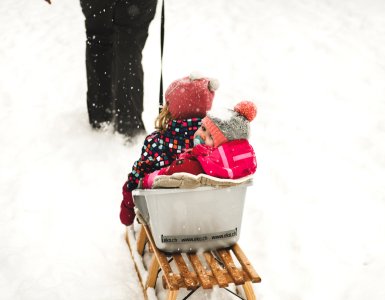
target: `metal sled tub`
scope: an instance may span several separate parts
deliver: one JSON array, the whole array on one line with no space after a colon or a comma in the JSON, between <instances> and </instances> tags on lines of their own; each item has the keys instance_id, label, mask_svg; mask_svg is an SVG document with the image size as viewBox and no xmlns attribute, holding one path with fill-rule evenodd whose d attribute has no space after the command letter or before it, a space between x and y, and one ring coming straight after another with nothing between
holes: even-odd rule
<instances>
[{"instance_id":1,"label":"metal sled tub","mask_svg":"<svg viewBox=\"0 0 385 300\"><path fill-rule=\"evenodd\" d=\"M252 184L248 183L244 183L239 185L223 188L217 188L206 186L193 189L168 189L134 190L133 195L135 204L145 222L150 226L155 243L158 249L162 251L171 253L180 252L202 252L208 250L212 250L229 247L235 244L238 240L240 236L242 218L247 187Z\"/></svg>"}]
</instances>

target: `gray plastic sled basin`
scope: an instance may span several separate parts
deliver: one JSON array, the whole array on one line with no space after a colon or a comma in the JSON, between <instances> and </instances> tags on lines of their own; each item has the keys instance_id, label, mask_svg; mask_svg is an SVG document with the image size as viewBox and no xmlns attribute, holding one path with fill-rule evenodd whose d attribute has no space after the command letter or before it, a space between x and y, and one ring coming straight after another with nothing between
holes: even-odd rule
<instances>
[{"instance_id":1,"label":"gray plastic sled basin","mask_svg":"<svg viewBox=\"0 0 385 300\"><path fill-rule=\"evenodd\" d=\"M236 243L240 237L242 217L247 187L251 184L250 183L224 188L202 187L191 189L170 189L134 190L133 195L135 204L146 222L150 226L155 243L158 248L165 252L198 252L228 247Z\"/></svg>"}]
</instances>

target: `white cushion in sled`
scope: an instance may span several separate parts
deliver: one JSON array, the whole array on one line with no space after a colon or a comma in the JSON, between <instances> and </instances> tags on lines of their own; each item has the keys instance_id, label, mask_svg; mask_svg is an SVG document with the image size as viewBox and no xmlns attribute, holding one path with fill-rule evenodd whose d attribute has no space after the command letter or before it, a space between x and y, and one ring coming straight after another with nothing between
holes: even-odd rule
<instances>
[{"instance_id":1,"label":"white cushion in sled","mask_svg":"<svg viewBox=\"0 0 385 300\"><path fill-rule=\"evenodd\" d=\"M188 189L195 188L203 186L222 187L228 187L245 183L251 183L253 175L248 176L237 179L224 179L215 177L205 174L194 175L189 173L175 173L171 175L160 175L155 178L152 189L161 188L183 188Z\"/></svg>"}]
</instances>

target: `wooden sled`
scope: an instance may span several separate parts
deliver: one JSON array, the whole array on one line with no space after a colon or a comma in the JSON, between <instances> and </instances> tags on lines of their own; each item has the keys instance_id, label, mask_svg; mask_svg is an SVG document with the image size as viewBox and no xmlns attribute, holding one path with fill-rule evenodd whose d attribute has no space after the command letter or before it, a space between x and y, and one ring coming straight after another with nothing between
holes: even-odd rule
<instances>
[{"instance_id":1,"label":"wooden sled","mask_svg":"<svg viewBox=\"0 0 385 300\"><path fill-rule=\"evenodd\" d=\"M144 198L143 193L148 197L147 205L143 206L146 201L134 197L137 207L137 217L140 223L136 236L133 226L127 227L126 239L142 286L145 300L149 298L149 292L153 293L157 282L161 282L163 287L167 292L166 300L176 300L180 289L187 289L188 293L182 300L185 300L201 287L204 289L223 288L242 299L257 299L251 283L259 283L261 279L240 247L237 243L237 238L226 238L218 244L217 240L211 240L205 236L206 240L202 243L193 243L192 247L199 245L196 249L183 247L176 249L174 245L162 244L159 239L160 233L170 233L170 227L176 226L174 222L168 227L163 224L168 222L162 218L160 222L155 222L158 216L167 213L161 206L169 207L174 204L170 198L175 198L179 205L186 205L189 212L194 214L196 196L190 194L196 194L203 201L209 205L215 203L213 198L218 196L223 198L228 195L242 195L238 205L238 219L232 223L228 220L225 209L219 215L211 214L209 220L204 219L204 221L220 224L224 223L231 228L235 223L238 227L240 233L240 225L245 193L245 181L236 182L236 184L244 184L232 188L234 181L224 185L222 180L218 189L218 183L208 189L205 187L196 189L182 190L136 191L137 196ZM236 210L231 204L231 199L221 199L222 203L227 203L232 214ZM192 228L201 225L202 220L196 216L189 223L197 222ZM148 217L154 209L150 207L155 204L156 213L152 219ZM173 214L173 221L180 222L182 218ZM144 263L143 256L146 252L147 262L147 269ZM188 184L192 184L191 178L188 178ZM236 285L236 292L232 291L229 287L233 289ZM241 297L242 289L245 298ZM158 237L154 240L154 233ZM187 179L183 178L184 185ZM157 280L160 273L162 277ZM202 182L201 175L198 179ZM174 236L170 237L180 237L180 235ZM192 197L189 201L188 197Z\"/></svg>"},{"instance_id":2,"label":"wooden sled","mask_svg":"<svg viewBox=\"0 0 385 300\"><path fill-rule=\"evenodd\" d=\"M211 289L215 286L222 288L226 288L232 283L243 288L247 300L257 299L251 283L259 283L261 279L238 244L235 244L229 248L219 249L212 251L206 251L201 255L194 253L187 253L183 255L182 253L168 254L161 251L155 245L150 228L146 225L142 224L135 245L130 240L130 234L128 229L126 238L142 287L144 295L144 299L148 299L147 292L148 288L154 288L158 277L159 271L162 271L162 276L163 288L168 290L166 300L175 300L180 289L184 288L191 292L186 296L188 297L200 287L204 289ZM151 263L148 270L147 280L143 282L140 273L136 255L143 256L146 243L152 255ZM171 257L177 266L178 272L174 272L170 264ZM209 266L210 270L208 270L204 267L205 263ZM188 265L192 266L193 270L188 269ZM188 257L186 262L183 256Z\"/></svg>"}]
</instances>

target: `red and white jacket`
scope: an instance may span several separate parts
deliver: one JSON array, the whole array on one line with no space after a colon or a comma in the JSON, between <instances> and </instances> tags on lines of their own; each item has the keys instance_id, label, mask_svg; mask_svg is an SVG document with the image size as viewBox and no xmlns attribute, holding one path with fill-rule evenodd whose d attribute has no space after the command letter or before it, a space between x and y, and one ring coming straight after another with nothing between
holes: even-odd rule
<instances>
[{"instance_id":1,"label":"red and white jacket","mask_svg":"<svg viewBox=\"0 0 385 300\"><path fill-rule=\"evenodd\" d=\"M198 145L193 148L191 152L182 153L180 157L190 154L198 160L202 167L205 173L211 176L222 178L235 179L247 176L255 173L257 167L257 163L254 151L252 147L246 139L240 139L227 142L216 148L213 148L203 144Z\"/></svg>"},{"instance_id":2,"label":"red and white jacket","mask_svg":"<svg viewBox=\"0 0 385 300\"><path fill-rule=\"evenodd\" d=\"M143 179L142 188L151 188L156 176L161 175L171 175L175 173L185 172L196 175L201 173L205 173L211 176L227 179L238 179L255 173L257 166L256 158L253 148L246 139L240 139L227 142L216 148L211 147L203 144L200 144L191 149L179 155L178 159L173 162L170 166L146 175Z\"/></svg>"}]
</instances>

